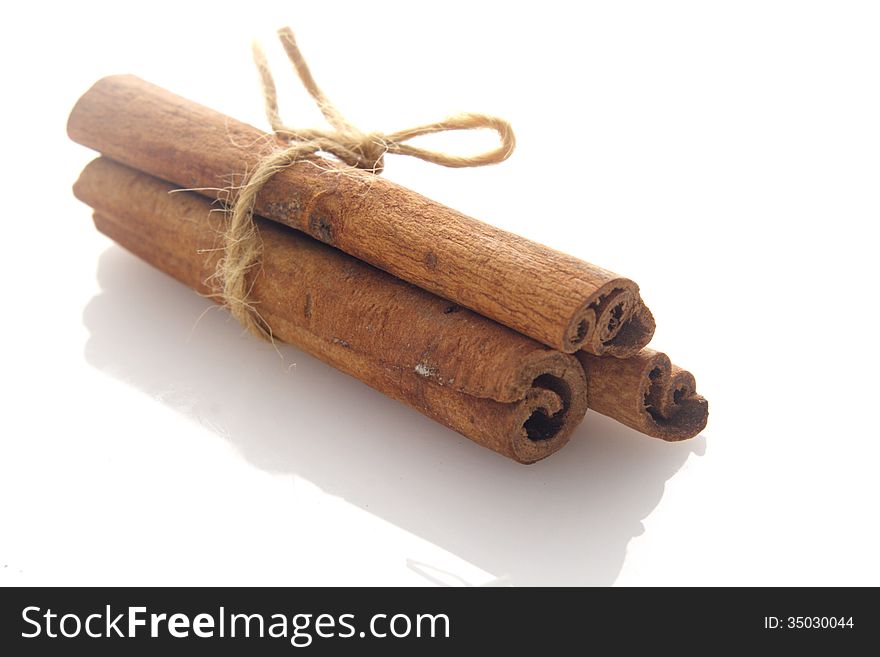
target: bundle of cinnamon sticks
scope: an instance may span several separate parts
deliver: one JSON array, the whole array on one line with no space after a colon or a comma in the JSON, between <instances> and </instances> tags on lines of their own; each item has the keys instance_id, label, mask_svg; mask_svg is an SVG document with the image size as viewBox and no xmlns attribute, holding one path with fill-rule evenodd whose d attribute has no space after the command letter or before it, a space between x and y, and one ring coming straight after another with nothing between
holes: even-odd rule
<instances>
[{"instance_id":1,"label":"bundle of cinnamon sticks","mask_svg":"<svg viewBox=\"0 0 880 657\"><path fill-rule=\"evenodd\" d=\"M262 244L259 266L249 273L249 299L278 340L289 342L473 440L521 463L536 462L563 447L589 407L650 436L672 441L694 437L705 427L709 405L696 391L694 376L672 364L667 355L647 349L655 324L633 281L461 214L371 173L346 167L327 157L309 156L276 173L262 188L255 203L255 221ZM93 208L97 229L157 268L205 295L217 293L211 280L223 252L224 212L212 212L212 201L223 198L231 177L250 170L277 145L270 135L129 75L101 79L74 106L67 129L71 139L102 154L85 168L74 187L75 196Z\"/></svg>"}]
</instances>

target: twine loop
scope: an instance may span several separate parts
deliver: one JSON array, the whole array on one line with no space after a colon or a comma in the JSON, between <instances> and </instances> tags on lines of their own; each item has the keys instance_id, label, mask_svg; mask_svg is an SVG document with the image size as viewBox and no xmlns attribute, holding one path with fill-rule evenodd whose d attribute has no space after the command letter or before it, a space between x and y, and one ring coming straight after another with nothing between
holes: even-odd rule
<instances>
[{"instance_id":1,"label":"twine loop","mask_svg":"<svg viewBox=\"0 0 880 657\"><path fill-rule=\"evenodd\" d=\"M515 147L515 139L511 125L501 118L477 113L463 113L441 121L390 133L373 132L364 133L348 121L317 85L289 27L283 28L277 34L301 82L318 106L331 129L303 129L287 127L280 118L275 83L264 52L257 43L253 44L253 58L260 76L266 116L280 146L263 158L238 189L229 209L230 221L224 236L223 256L217 266L216 277L222 300L236 318L255 335L268 340L272 339L271 329L249 300L250 287L247 281L248 272L260 263L261 243L253 218L256 197L267 181L278 172L318 152L328 153L349 166L378 174L383 171L385 154L405 155L447 167L477 167L502 162L511 155ZM414 138L442 132L491 128L499 135L499 147L469 157L416 147L406 142Z\"/></svg>"}]
</instances>

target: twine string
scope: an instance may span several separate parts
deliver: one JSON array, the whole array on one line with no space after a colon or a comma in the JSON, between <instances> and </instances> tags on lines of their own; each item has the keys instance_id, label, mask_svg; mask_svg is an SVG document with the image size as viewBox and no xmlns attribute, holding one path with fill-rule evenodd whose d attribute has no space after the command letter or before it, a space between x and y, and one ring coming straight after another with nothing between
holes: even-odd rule
<instances>
[{"instance_id":1,"label":"twine string","mask_svg":"<svg viewBox=\"0 0 880 657\"><path fill-rule=\"evenodd\" d=\"M253 58L259 74L264 100L266 116L279 146L261 160L239 188L229 209L230 220L224 235L223 256L217 266L216 276L222 300L234 317L251 332L264 339L272 340L272 330L249 300L250 290L248 273L260 263L262 245L253 216L256 199L261 189L274 175L309 156L322 152L330 154L349 166L378 174L383 171L385 154L405 155L447 167L474 167L498 163L508 159L515 147L515 138L510 123L497 117L476 113L463 113L444 120L390 133L373 132L364 133L348 121L317 85L290 28L282 28L277 34L302 84L318 106L331 129L300 129L286 126L280 118L275 82L264 52L258 44L253 44ZM441 132L490 128L497 133L500 141L498 148L471 156L464 156L420 148L406 142L414 138Z\"/></svg>"}]
</instances>

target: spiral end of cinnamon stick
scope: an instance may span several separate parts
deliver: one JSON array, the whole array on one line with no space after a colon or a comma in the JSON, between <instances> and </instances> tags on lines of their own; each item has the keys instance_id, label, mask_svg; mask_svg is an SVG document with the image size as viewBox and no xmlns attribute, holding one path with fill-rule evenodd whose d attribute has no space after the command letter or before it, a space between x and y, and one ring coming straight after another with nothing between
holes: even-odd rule
<instances>
[{"instance_id":1,"label":"spiral end of cinnamon stick","mask_svg":"<svg viewBox=\"0 0 880 657\"><path fill-rule=\"evenodd\" d=\"M669 441L676 441L690 438L701 432L706 427L708 416L708 402L696 392L696 383L692 374L670 363L668 358L661 354L661 358L648 374L649 384L644 391L643 398L644 411L650 416L657 436Z\"/></svg>"},{"instance_id":2,"label":"spiral end of cinnamon stick","mask_svg":"<svg viewBox=\"0 0 880 657\"><path fill-rule=\"evenodd\" d=\"M562 448L569 440L575 427L580 423L587 410L587 398L583 373L572 367L555 368L536 377L522 400L517 403L508 429L509 445L513 458L522 463L529 464L545 458Z\"/></svg>"},{"instance_id":3,"label":"spiral end of cinnamon stick","mask_svg":"<svg viewBox=\"0 0 880 657\"><path fill-rule=\"evenodd\" d=\"M572 352L580 349L597 356L609 355L619 358L627 358L639 352L652 338L655 328L654 318L640 297L638 286L628 279L616 279L606 284L589 297L571 320L565 334L565 351Z\"/></svg>"},{"instance_id":4,"label":"spiral end of cinnamon stick","mask_svg":"<svg viewBox=\"0 0 880 657\"><path fill-rule=\"evenodd\" d=\"M577 355L586 372L591 408L647 435L669 441L679 441L695 437L706 427L708 416L708 401L697 393L695 378L691 373L674 365L666 354L646 349L628 359L602 358L581 352Z\"/></svg>"}]
</instances>

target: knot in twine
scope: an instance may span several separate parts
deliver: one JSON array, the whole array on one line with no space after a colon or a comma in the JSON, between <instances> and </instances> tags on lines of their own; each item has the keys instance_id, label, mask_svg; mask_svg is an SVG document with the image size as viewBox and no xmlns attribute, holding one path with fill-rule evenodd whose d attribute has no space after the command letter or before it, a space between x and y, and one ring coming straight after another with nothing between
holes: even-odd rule
<instances>
[{"instance_id":1,"label":"knot in twine","mask_svg":"<svg viewBox=\"0 0 880 657\"><path fill-rule=\"evenodd\" d=\"M220 284L222 300L236 319L257 336L269 340L273 339L271 329L248 300L250 289L246 280L249 270L259 264L262 246L253 217L256 198L261 189L272 176L309 156L321 152L330 153L348 166L378 174L383 171L385 155L390 153L410 156L447 167L474 167L498 163L508 159L516 146L511 124L501 118L475 113L460 114L441 121L391 133L364 133L347 120L317 85L289 27L277 32L281 42L303 85L314 100L332 129L297 129L286 126L280 118L275 84L265 54L258 44L253 44L253 57L260 76L266 114L279 146L260 161L251 174L239 188L229 210L231 217L224 239L224 254L217 266L216 277ZM501 143L496 149L471 156L462 156L419 148L405 142L413 138L440 132L489 128L497 132Z\"/></svg>"}]
</instances>

